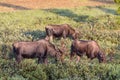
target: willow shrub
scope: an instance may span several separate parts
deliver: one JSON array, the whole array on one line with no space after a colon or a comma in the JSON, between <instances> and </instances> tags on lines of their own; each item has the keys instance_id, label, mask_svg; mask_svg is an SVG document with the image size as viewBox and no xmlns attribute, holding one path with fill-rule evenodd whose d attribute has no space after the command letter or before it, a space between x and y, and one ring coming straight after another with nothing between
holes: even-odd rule
<instances>
[{"instance_id":1,"label":"willow shrub","mask_svg":"<svg viewBox=\"0 0 120 80\"><path fill-rule=\"evenodd\" d=\"M95 63L84 61L86 60L81 60L78 64L74 63L75 62L70 63L66 61L65 63L61 64L62 63L57 63L51 64L51 63L47 65L41 64L36 64L36 60L28 59L30 60L24 60L19 64L17 64L13 61L2 59L0 61L0 79L3 80L16 80L14 79L21 80L71 80L75 79L80 80L119 80L120 78L120 62L118 63L103 63L93 62Z\"/></svg>"},{"instance_id":2,"label":"willow shrub","mask_svg":"<svg viewBox=\"0 0 120 80\"><path fill-rule=\"evenodd\" d=\"M114 0L115 3L120 3L120 0Z\"/></svg>"},{"instance_id":3,"label":"willow shrub","mask_svg":"<svg viewBox=\"0 0 120 80\"><path fill-rule=\"evenodd\" d=\"M120 6L117 11L118 14L120 14Z\"/></svg>"},{"instance_id":4,"label":"willow shrub","mask_svg":"<svg viewBox=\"0 0 120 80\"><path fill-rule=\"evenodd\" d=\"M118 4L119 6L120 4L120 0L114 0L114 2ZM120 5L117 11L118 14L120 14Z\"/></svg>"},{"instance_id":5,"label":"willow shrub","mask_svg":"<svg viewBox=\"0 0 120 80\"><path fill-rule=\"evenodd\" d=\"M63 64L59 63L55 64L41 65L42 64L38 65L34 63L28 62L26 63L24 63L20 64L18 74L23 76L23 77L28 79L29 80L53 80L72 79L89 80L117 80L120 78L120 64L103 64L101 63L102 64L94 63L94 64L86 62L84 64L84 62L76 64L74 63L65 63Z\"/></svg>"}]
</instances>

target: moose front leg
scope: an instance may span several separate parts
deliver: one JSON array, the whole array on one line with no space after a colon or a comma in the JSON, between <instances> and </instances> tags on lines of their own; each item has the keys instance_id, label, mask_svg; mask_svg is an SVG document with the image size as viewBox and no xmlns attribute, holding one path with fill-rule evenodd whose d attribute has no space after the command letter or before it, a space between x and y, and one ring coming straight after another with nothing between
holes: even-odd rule
<instances>
[{"instance_id":1,"label":"moose front leg","mask_svg":"<svg viewBox=\"0 0 120 80\"><path fill-rule=\"evenodd\" d=\"M53 36L52 35L49 37L51 42L52 40L53 42Z\"/></svg>"},{"instance_id":2,"label":"moose front leg","mask_svg":"<svg viewBox=\"0 0 120 80\"><path fill-rule=\"evenodd\" d=\"M75 52L71 52L70 55L70 61L72 61L74 56L75 56Z\"/></svg>"},{"instance_id":3,"label":"moose front leg","mask_svg":"<svg viewBox=\"0 0 120 80\"><path fill-rule=\"evenodd\" d=\"M48 61L46 57L43 57L43 63L47 65L48 63Z\"/></svg>"},{"instance_id":4,"label":"moose front leg","mask_svg":"<svg viewBox=\"0 0 120 80\"><path fill-rule=\"evenodd\" d=\"M77 64L80 60L80 56L77 55L77 59L76 62Z\"/></svg>"},{"instance_id":5,"label":"moose front leg","mask_svg":"<svg viewBox=\"0 0 120 80\"><path fill-rule=\"evenodd\" d=\"M79 51L76 52L77 58L76 63L78 63L79 62L81 57L82 57L84 53L80 53Z\"/></svg>"},{"instance_id":6,"label":"moose front leg","mask_svg":"<svg viewBox=\"0 0 120 80\"><path fill-rule=\"evenodd\" d=\"M60 63L61 61L63 64L64 60L65 55L62 55L60 59Z\"/></svg>"},{"instance_id":7,"label":"moose front leg","mask_svg":"<svg viewBox=\"0 0 120 80\"><path fill-rule=\"evenodd\" d=\"M43 62L40 56L38 59L38 64L42 63Z\"/></svg>"},{"instance_id":8,"label":"moose front leg","mask_svg":"<svg viewBox=\"0 0 120 80\"><path fill-rule=\"evenodd\" d=\"M66 32L64 30L62 35L65 40L66 37Z\"/></svg>"},{"instance_id":9,"label":"moose front leg","mask_svg":"<svg viewBox=\"0 0 120 80\"><path fill-rule=\"evenodd\" d=\"M43 56L41 55L38 57L38 64L42 64L44 61L43 61ZM41 54L41 53L40 53Z\"/></svg>"},{"instance_id":10,"label":"moose front leg","mask_svg":"<svg viewBox=\"0 0 120 80\"><path fill-rule=\"evenodd\" d=\"M16 58L16 60L19 64L23 58L21 55L17 55Z\"/></svg>"}]
</instances>

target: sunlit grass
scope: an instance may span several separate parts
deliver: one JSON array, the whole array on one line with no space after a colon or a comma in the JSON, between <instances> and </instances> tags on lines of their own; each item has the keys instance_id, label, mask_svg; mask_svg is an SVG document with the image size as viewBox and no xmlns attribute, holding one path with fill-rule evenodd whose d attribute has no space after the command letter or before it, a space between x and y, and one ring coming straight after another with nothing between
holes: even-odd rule
<instances>
[{"instance_id":1,"label":"sunlit grass","mask_svg":"<svg viewBox=\"0 0 120 80\"><path fill-rule=\"evenodd\" d=\"M119 23L120 25L119 19L119 15L116 14L116 7L115 5L111 6L107 6L87 7L83 7L68 9L44 9L32 10L28 10L12 12L8 12L0 13L0 54L1 60L0 58L1 64L3 66L0 70L5 68L3 67L10 64L9 63L10 60L12 64L15 60L12 50L12 43L19 41L32 41L32 40L36 41L36 40L44 38L46 35L45 30L45 26L49 24L62 24L66 23L71 25L74 29L76 29L81 32L81 36L80 34L79 39L86 40L96 40L102 49L106 52L107 58L107 59L111 58L109 56L110 51L114 53L113 57L114 57L113 61L110 62L106 65L108 66L114 64L118 65L116 64L120 63L119 59L120 55L120 28ZM32 60L28 60L26 61L22 61L24 62L19 65L20 67L22 69L17 71L24 73L24 68L25 70L28 68L21 67L27 65L32 64L31 67L32 67L36 66L36 62ZM66 52L69 56L70 51L70 47L72 40L68 38L64 40L67 50ZM61 41L63 40L59 40L55 39L54 42L55 45L59 47L61 46ZM84 62L89 64L87 58L82 58L80 62L81 63L82 63L85 67ZM99 65L97 59L91 61L90 65L92 63ZM19 77L22 79L23 77L18 75L16 75L12 78L14 79L18 79L16 78ZM53 67L57 68L60 66L57 66L54 64L47 66L53 66ZM14 66L10 67L9 66L10 70L7 71L10 72L11 72L13 67ZM68 61L69 61L69 57L67 56L65 60ZM72 68L76 68L74 66L75 63L73 62ZM4 73L5 75L9 75L9 73ZM29 75L25 75L26 73L25 71L24 77ZM40 67L36 68L39 69L39 68ZM1 74L2 72L2 71L0 72ZM35 72L33 71L32 71L33 73ZM12 60L11 58L12 56Z\"/></svg>"}]
</instances>

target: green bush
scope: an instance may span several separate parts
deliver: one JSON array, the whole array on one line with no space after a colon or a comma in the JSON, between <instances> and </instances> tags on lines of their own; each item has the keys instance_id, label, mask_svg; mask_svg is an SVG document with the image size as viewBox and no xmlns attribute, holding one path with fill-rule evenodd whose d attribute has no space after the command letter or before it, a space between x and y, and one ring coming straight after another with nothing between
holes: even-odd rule
<instances>
[{"instance_id":1,"label":"green bush","mask_svg":"<svg viewBox=\"0 0 120 80\"><path fill-rule=\"evenodd\" d=\"M119 80L120 78L120 53L120 23L120 19L119 15L116 15L115 8L117 7L113 6L98 6L96 7L84 7L69 9L51 9L45 10L47 9L41 10L19 11L11 13L11 12L5 13L0 13L0 80ZM12 51L12 43L19 41L32 41L34 38L34 41L40 39L44 38L46 35L44 29L46 25L51 24L65 24L63 23L67 23L71 25L72 27L77 29L81 34L78 39L89 40L96 40L99 44L102 49L106 52L107 59L107 63L103 64L99 64L97 59L90 61L84 56L83 57L77 65L74 60L71 62L69 62L70 45L71 45L72 40L68 38L63 40L66 46L67 49L65 53L67 54L65 58L65 62L63 64L59 63L56 63L51 60L55 58L50 58L48 59L49 61L48 65L41 64L37 64L36 59L27 59L23 60L20 64L16 64L13 52ZM54 39L53 43L60 48L61 46L61 42L62 40ZM112 60L110 60L109 53L113 53Z\"/></svg>"},{"instance_id":2,"label":"green bush","mask_svg":"<svg viewBox=\"0 0 120 80\"><path fill-rule=\"evenodd\" d=\"M44 73L44 69L43 65L37 65L34 61L30 60L28 61L26 60L19 65L19 69L18 74L23 76L23 77L28 79L29 80L46 80L47 78L45 71Z\"/></svg>"},{"instance_id":3,"label":"green bush","mask_svg":"<svg viewBox=\"0 0 120 80\"><path fill-rule=\"evenodd\" d=\"M118 14L120 14L120 6L117 11Z\"/></svg>"},{"instance_id":4,"label":"green bush","mask_svg":"<svg viewBox=\"0 0 120 80\"><path fill-rule=\"evenodd\" d=\"M1 61L0 70L0 79L5 80L3 79L12 80L16 80L14 79L21 80L58 80L71 79L88 80L119 80L120 76L120 64L118 63L105 63L107 64L101 63L102 64L96 63L91 63L87 61L83 60L82 60L77 64L73 63L75 62L70 63L66 62L62 64L60 63L44 65L45 64L36 64L34 60L25 60L21 63L19 65L14 62L15 61L10 61L3 60Z\"/></svg>"},{"instance_id":5,"label":"green bush","mask_svg":"<svg viewBox=\"0 0 120 80\"><path fill-rule=\"evenodd\" d=\"M29 67L27 66L25 70L23 66L23 69L21 69L25 71L22 71L22 74L20 70L20 73L23 77L28 79L29 80L33 79L37 80L41 79L39 80L56 80L61 79L59 80L64 79L72 79L74 78L84 80L89 80L87 79L94 80L114 80L112 79L117 80L120 78L119 71L120 73L120 65L103 64L88 64L90 63L82 64L84 63L80 64L82 63L78 64L72 64L64 63L64 65L60 64L49 64L46 66L47 65L42 66L44 65L40 65L35 68L34 67L29 65ZM35 69L37 70L34 70Z\"/></svg>"},{"instance_id":6,"label":"green bush","mask_svg":"<svg viewBox=\"0 0 120 80\"><path fill-rule=\"evenodd\" d=\"M118 6L120 4L120 0L114 0L114 2L118 4ZM119 15L120 13L120 6L119 6L117 12Z\"/></svg>"},{"instance_id":7,"label":"green bush","mask_svg":"<svg viewBox=\"0 0 120 80\"><path fill-rule=\"evenodd\" d=\"M114 0L115 3L120 3L120 0Z\"/></svg>"}]
</instances>

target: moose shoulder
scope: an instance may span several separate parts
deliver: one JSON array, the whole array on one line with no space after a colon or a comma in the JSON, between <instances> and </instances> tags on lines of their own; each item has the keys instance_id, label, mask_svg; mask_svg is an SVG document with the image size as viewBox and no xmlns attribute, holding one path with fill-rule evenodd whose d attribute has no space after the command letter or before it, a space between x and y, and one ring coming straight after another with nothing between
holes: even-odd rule
<instances>
[{"instance_id":1,"label":"moose shoulder","mask_svg":"<svg viewBox=\"0 0 120 80\"><path fill-rule=\"evenodd\" d=\"M57 61L59 59L60 59L61 54L62 54L60 50L60 49L57 48L52 44L48 41L43 39L42 40L31 42L19 42L13 43L12 47L13 45L13 50L16 56L16 60L18 63L24 58L38 58L38 63L43 63L41 62L47 63L47 56L50 55L55 57Z\"/></svg>"},{"instance_id":2,"label":"moose shoulder","mask_svg":"<svg viewBox=\"0 0 120 80\"><path fill-rule=\"evenodd\" d=\"M48 38L49 37L51 41L53 38L54 37L61 37L65 38L69 36L70 36L74 39L76 39L78 35L78 32L71 27L70 25L66 24L63 24L59 25L49 25L45 27L46 33Z\"/></svg>"},{"instance_id":3,"label":"moose shoulder","mask_svg":"<svg viewBox=\"0 0 120 80\"><path fill-rule=\"evenodd\" d=\"M71 50L70 57L72 61L73 56L76 54L78 56L77 59L78 57L77 62L78 62L81 56L85 55L84 54L89 58L91 59L98 58L99 62L102 63L100 62L105 62L106 58L105 60L105 53L102 52L99 46L96 41L92 41L78 40L74 40L71 45Z\"/></svg>"}]
</instances>

